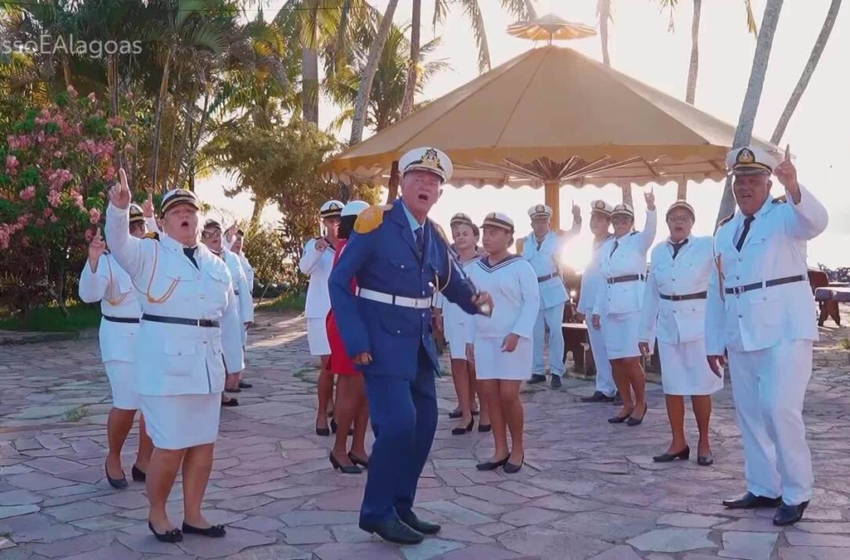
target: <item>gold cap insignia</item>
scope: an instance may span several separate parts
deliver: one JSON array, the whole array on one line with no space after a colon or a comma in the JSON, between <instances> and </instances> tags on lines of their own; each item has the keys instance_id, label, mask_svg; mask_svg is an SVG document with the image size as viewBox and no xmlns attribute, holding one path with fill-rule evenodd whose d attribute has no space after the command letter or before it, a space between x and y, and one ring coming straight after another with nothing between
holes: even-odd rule
<instances>
[{"instance_id":1,"label":"gold cap insignia","mask_svg":"<svg viewBox=\"0 0 850 560\"><path fill-rule=\"evenodd\" d=\"M750 164L755 162L755 156L753 152L747 148L745 148L740 150L737 156L736 161L737 164Z\"/></svg>"},{"instance_id":2,"label":"gold cap insignia","mask_svg":"<svg viewBox=\"0 0 850 560\"><path fill-rule=\"evenodd\" d=\"M428 148L421 159L421 164L427 167L435 169L442 170L442 166L438 155L436 150L432 148Z\"/></svg>"}]
</instances>

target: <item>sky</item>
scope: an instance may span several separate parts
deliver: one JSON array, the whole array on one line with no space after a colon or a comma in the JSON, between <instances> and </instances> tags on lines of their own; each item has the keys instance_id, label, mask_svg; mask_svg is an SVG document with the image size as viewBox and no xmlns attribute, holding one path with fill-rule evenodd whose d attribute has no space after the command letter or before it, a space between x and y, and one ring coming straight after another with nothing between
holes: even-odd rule
<instances>
[{"instance_id":1,"label":"sky","mask_svg":"<svg viewBox=\"0 0 850 560\"><path fill-rule=\"evenodd\" d=\"M850 16L842 10L817 70L780 144L790 143L801 183L830 208L830 224L826 232L809 244L809 265L823 264L832 267L850 265L847 252L839 249L850 245L850 189L841 185L850 172L850 79L840 77L848 67L840 54L850 52ZM684 99L690 53L691 2L681 1L674 18L675 30L668 32L668 14L660 11L656 0L613 0L614 18L609 45L612 67L678 98ZM731 124L736 125L748 82L756 40L747 30L743 0L714 0L703 3L700 42L700 69L695 106ZM775 38L754 134L762 138L769 138L805 65L824 20L830 0L785 0ZM434 33L431 24L434 2L423 1L422 43L438 35L443 42L432 58L446 60L452 67L431 80L420 100L434 100L478 76L476 46L464 15L456 8ZM445 226L455 212L464 212L480 222L488 211L502 211L514 219L519 237L531 232L527 209L543 201L543 189L447 188L430 216ZM590 255L589 204L599 197L613 204L621 202L620 190L612 187L561 188L562 228L570 228L570 204L580 205L585 219L584 233L567 248L566 260L580 269ZM533 42L512 37L504 31L515 19L500 9L498 0L481 0L493 68L536 46ZM196 189L203 200L238 217L249 218L254 205L246 193L231 199L223 195L223 187L235 184L234 177L217 174L201 181ZM689 185L688 200L698 211L694 234L711 235L722 191L722 184L707 182ZM567 20L596 25L596 0L536 0L537 14L553 13ZM602 61L599 37L557 43ZM656 206L663 212L676 198L675 184L655 186ZM642 228L646 209L641 188L633 189L637 228ZM325 129L339 110L324 99L320 106L320 126ZM400 0L394 20L397 24L409 22L411 0ZM761 21L766 0L753 0L757 22ZM274 220L280 215L272 205L264 210L263 220ZM274 15L284 1L274 0L264 10ZM666 225L659 223L657 242L667 237ZM388 0L372 0L372 5L383 11ZM774 180L774 196L782 195L782 187ZM347 127L338 134L347 141Z\"/></svg>"}]
</instances>

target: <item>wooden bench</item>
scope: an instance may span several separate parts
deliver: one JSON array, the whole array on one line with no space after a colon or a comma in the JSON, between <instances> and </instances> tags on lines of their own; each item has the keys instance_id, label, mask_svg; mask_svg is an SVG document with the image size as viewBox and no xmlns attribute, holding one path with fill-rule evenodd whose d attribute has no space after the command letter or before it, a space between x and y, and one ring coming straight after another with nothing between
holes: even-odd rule
<instances>
[{"instance_id":1,"label":"wooden bench","mask_svg":"<svg viewBox=\"0 0 850 560\"><path fill-rule=\"evenodd\" d=\"M820 307L820 312L818 320L818 325L823 326L828 315L836 324L840 326L840 318L838 304L850 302L850 285L843 283L835 283L825 287L820 287L815 289L815 298L818 302Z\"/></svg>"}]
</instances>

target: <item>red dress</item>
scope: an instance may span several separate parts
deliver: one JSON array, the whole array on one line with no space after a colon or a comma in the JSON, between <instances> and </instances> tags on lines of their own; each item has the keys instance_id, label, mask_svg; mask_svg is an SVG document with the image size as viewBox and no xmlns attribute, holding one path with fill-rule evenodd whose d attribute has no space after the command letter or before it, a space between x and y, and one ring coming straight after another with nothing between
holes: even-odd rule
<instances>
[{"instance_id":1,"label":"red dress","mask_svg":"<svg viewBox=\"0 0 850 560\"><path fill-rule=\"evenodd\" d=\"M326 326L331 352L327 367L331 373L341 375L353 375L360 374L347 354L338 330L334 315L331 309L326 317ZM336 247L333 263L331 267L335 267L338 260L348 240L341 240ZM356 280L352 279L351 286L352 293L354 293L356 286Z\"/></svg>"}]
</instances>

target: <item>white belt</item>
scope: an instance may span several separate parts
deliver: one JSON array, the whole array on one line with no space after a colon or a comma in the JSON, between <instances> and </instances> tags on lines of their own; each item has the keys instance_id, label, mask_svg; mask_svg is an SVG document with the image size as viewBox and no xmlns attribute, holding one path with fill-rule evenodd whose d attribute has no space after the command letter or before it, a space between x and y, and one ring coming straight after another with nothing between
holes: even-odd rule
<instances>
[{"instance_id":1,"label":"white belt","mask_svg":"<svg viewBox=\"0 0 850 560\"><path fill-rule=\"evenodd\" d=\"M356 295L361 298L382 303L404 307L418 309L426 309L432 307L432 298L413 298L393 295L367 289L357 288Z\"/></svg>"}]
</instances>

